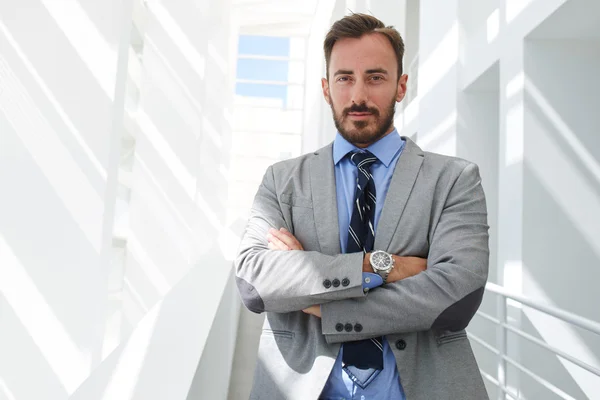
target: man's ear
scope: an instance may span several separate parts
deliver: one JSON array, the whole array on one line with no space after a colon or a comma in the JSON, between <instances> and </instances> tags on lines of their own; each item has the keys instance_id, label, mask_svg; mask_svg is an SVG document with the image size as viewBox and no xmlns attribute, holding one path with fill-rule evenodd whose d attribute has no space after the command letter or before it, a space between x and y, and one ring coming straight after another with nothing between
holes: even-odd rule
<instances>
[{"instance_id":1,"label":"man's ear","mask_svg":"<svg viewBox=\"0 0 600 400\"><path fill-rule=\"evenodd\" d=\"M400 78L398 82L397 93L396 101L399 102L404 98L406 93L407 87L408 76L407 74L403 74Z\"/></svg>"},{"instance_id":2,"label":"man's ear","mask_svg":"<svg viewBox=\"0 0 600 400\"><path fill-rule=\"evenodd\" d=\"M327 103L331 105L331 102L330 93L328 80L326 78L322 78L321 82L322 84L322 89L324 97Z\"/></svg>"}]
</instances>

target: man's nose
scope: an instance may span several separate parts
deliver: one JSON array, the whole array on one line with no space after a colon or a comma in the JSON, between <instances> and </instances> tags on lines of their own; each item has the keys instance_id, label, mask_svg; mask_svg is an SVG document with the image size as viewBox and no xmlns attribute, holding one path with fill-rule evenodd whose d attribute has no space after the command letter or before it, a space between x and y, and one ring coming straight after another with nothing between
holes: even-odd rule
<instances>
[{"instance_id":1,"label":"man's nose","mask_svg":"<svg viewBox=\"0 0 600 400\"><path fill-rule=\"evenodd\" d=\"M367 103L368 97L368 89L364 82L360 81L355 81L357 82L353 85L352 98L352 102L359 105L365 103Z\"/></svg>"}]
</instances>

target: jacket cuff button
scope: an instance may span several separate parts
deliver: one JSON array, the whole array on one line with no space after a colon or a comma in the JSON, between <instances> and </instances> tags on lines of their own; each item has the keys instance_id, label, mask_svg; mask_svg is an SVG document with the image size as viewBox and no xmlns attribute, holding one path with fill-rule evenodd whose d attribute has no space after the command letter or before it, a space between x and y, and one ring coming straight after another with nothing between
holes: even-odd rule
<instances>
[{"instance_id":1,"label":"jacket cuff button","mask_svg":"<svg viewBox=\"0 0 600 400\"><path fill-rule=\"evenodd\" d=\"M323 281L323 286L328 289L332 286L332 282L328 279L327 279Z\"/></svg>"},{"instance_id":2,"label":"jacket cuff button","mask_svg":"<svg viewBox=\"0 0 600 400\"><path fill-rule=\"evenodd\" d=\"M403 350L405 349L407 345L405 341L406 340L401 339L397 341L396 341L395 345L398 350Z\"/></svg>"},{"instance_id":3,"label":"jacket cuff button","mask_svg":"<svg viewBox=\"0 0 600 400\"><path fill-rule=\"evenodd\" d=\"M352 332L353 328L352 324L348 323L346 324L345 324L344 328L346 332Z\"/></svg>"},{"instance_id":4,"label":"jacket cuff button","mask_svg":"<svg viewBox=\"0 0 600 400\"><path fill-rule=\"evenodd\" d=\"M355 323L354 330L357 332L361 332L363 329L362 325L358 323L356 325Z\"/></svg>"},{"instance_id":5,"label":"jacket cuff button","mask_svg":"<svg viewBox=\"0 0 600 400\"><path fill-rule=\"evenodd\" d=\"M350 280L348 278L344 278L342 281L342 286L346 287L347 286L350 284Z\"/></svg>"},{"instance_id":6,"label":"jacket cuff button","mask_svg":"<svg viewBox=\"0 0 600 400\"><path fill-rule=\"evenodd\" d=\"M341 332L343 331L344 327L344 325L340 323L337 323L335 327L336 331Z\"/></svg>"},{"instance_id":7,"label":"jacket cuff button","mask_svg":"<svg viewBox=\"0 0 600 400\"><path fill-rule=\"evenodd\" d=\"M333 287L337 287L335 288L339 287L340 283L340 280L336 278L336 280L335 278L332 282Z\"/></svg>"}]
</instances>

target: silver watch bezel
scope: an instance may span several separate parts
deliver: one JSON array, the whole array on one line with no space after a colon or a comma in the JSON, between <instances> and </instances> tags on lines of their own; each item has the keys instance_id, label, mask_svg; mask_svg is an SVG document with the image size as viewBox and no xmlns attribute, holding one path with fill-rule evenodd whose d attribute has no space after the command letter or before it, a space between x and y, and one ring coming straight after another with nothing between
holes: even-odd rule
<instances>
[{"instance_id":1,"label":"silver watch bezel","mask_svg":"<svg viewBox=\"0 0 600 400\"><path fill-rule=\"evenodd\" d=\"M378 250L371 253L370 258L370 263L374 271L380 275L385 279L394 266L394 260L391 254L381 250ZM387 256L387 262L385 267L380 267L379 265L375 265L374 260L374 256L377 254L383 254ZM381 275L385 273L385 276Z\"/></svg>"}]
</instances>

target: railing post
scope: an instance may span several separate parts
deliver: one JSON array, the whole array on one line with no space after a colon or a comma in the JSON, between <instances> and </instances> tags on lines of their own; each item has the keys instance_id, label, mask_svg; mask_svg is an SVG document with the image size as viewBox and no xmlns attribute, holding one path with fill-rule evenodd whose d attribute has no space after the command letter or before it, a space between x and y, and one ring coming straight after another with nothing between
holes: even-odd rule
<instances>
[{"instance_id":1,"label":"railing post","mask_svg":"<svg viewBox=\"0 0 600 400\"><path fill-rule=\"evenodd\" d=\"M498 308L498 319L500 322L497 333L498 364L497 377L499 385L497 395L497 400L506 400L505 388L507 387L507 363L504 357L507 353L507 331L504 325L507 323L507 303L506 298L503 294L498 294L497 306Z\"/></svg>"}]
</instances>

